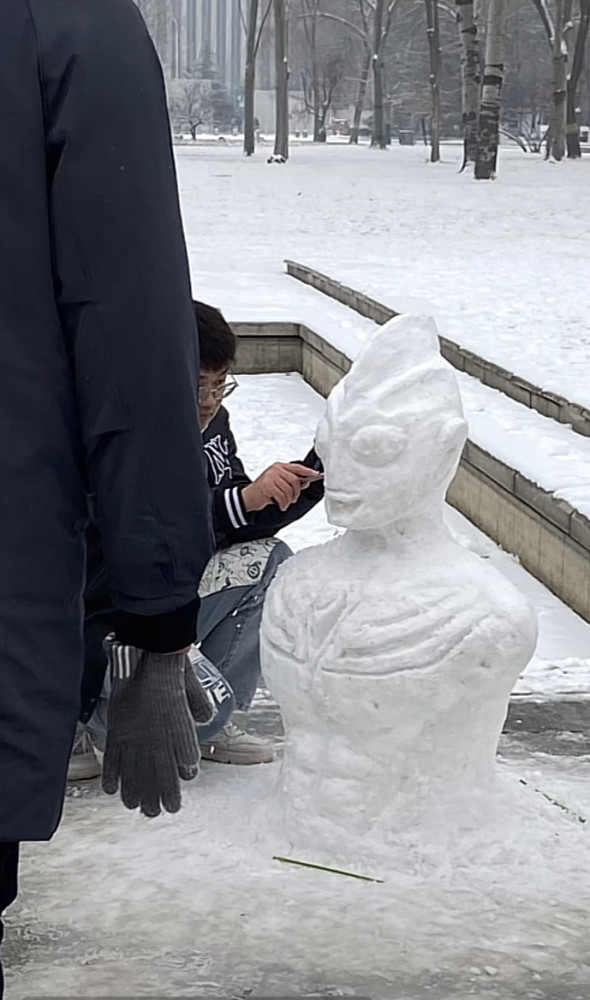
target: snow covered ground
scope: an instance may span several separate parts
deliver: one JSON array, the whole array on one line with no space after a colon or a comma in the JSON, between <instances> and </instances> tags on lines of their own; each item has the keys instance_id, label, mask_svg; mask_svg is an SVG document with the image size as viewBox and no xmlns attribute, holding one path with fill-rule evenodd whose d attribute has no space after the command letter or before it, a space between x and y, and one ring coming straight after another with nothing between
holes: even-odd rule
<instances>
[{"instance_id":1,"label":"snow covered ground","mask_svg":"<svg viewBox=\"0 0 590 1000\"><path fill-rule=\"evenodd\" d=\"M441 333L532 381L585 405L590 405L590 305L588 220L590 216L590 159L557 165L512 149L503 150L497 182L482 185L459 173L460 147L444 147L444 164L429 165L423 147L394 147L386 153L338 145L297 147L288 166L268 166L263 151L253 160L244 159L239 148L178 147L177 158L195 293L226 308L232 318L266 318L278 305L297 301L297 285L278 281L284 257L303 260L399 309L434 313Z\"/></svg>"},{"instance_id":2,"label":"snow covered ground","mask_svg":"<svg viewBox=\"0 0 590 1000\"><path fill-rule=\"evenodd\" d=\"M186 786L183 811L149 822L125 811L118 800L101 795L95 783L67 798L63 825L53 843L25 847L20 904L9 917L7 949L9 1000L37 997L146 996L236 998L251 996L366 996L378 1000L585 1000L590 973L589 913L590 822L590 791L588 755L562 759L514 754L507 745L500 764L503 791L496 814L491 802L479 831L429 853L419 834L401 844L379 871L364 872L382 878L383 884L355 881L342 876L283 865L272 858L291 851L275 830L267 808L280 765L241 769L205 764L200 781ZM255 475L273 460L300 458L309 446L324 402L297 376L241 376L239 389L229 400L233 425L247 469ZM493 561L530 595L541 616L540 656L577 656L587 643L590 629L454 512L448 512L452 529L469 545ZM326 540L334 532L319 509L284 534L295 548ZM304 861L317 861L311 849Z\"/></svg>"},{"instance_id":3,"label":"snow covered ground","mask_svg":"<svg viewBox=\"0 0 590 1000\"><path fill-rule=\"evenodd\" d=\"M279 765L240 769L205 765L201 779L185 788L183 811L151 822L126 812L118 801L92 791L67 801L64 823L52 844L25 847L20 905L8 919L8 1000L36 997L185 997L218 998L332 996L371 997L375 1000L467 1000L588 1000L588 928L590 843L588 828L541 795L560 784L561 803L589 814L588 761L568 761L568 776L555 767L553 777L540 759L541 786L529 763L502 765L503 780L513 800L513 816L499 827L490 809L475 846L459 837L449 857L422 858L420 837L394 851L377 884L281 864L272 855L289 853L289 846L273 834L264 806L278 776ZM312 849L304 860L315 861Z\"/></svg>"}]
</instances>

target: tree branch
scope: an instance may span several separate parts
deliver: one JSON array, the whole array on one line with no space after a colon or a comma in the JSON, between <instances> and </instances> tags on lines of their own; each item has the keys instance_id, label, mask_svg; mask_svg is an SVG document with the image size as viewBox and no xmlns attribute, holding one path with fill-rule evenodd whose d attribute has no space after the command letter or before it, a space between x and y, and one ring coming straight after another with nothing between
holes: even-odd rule
<instances>
[{"instance_id":1,"label":"tree branch","mask_svg":"<svg viewBox=\"0 0 590 1000\"><path fill-rule=\"evenodd\" d=\"M246 34L247 32L247 24L242 4L242 0L238 0L238 6L239 14L243 29Z\"/></svg>"},{"instance_id":2,"label":"tree branch","mask_svg":"<svg viewBox=\"0 0 590 1000\"><path fill-rule=\"evenodd\" d=\"M371 44L369 41L367 36L363 30L357 26L354 22L350 21L343 17L326 12L320 12L319 17L324 20L329 20L340 24L346 27L358 36L366 43Z\"/></svg>"},{"instance_id":3,"label":"tree branch","mask_svg":"<svg viewBox=\"0 0 590 1000\"><path fill-rule=\"evenodd\" d=\"M263 34L263 33L271 11L273 0L268 0L267 6L266 10L261 19L254 49L255 56L259 55L258 54Z\"/></svg>"},{"instance_id":4,"label":"tree branch","mask_svg":"<svg viewBox=\"0 0 590 1000\"><path fill-rule=\"evenodd\" d=\"M550 47L553 48L555 35L555 30L551 15L547 4L547 0L531 0L540 17L544 27Z\"/></svg>"}]
</instances>

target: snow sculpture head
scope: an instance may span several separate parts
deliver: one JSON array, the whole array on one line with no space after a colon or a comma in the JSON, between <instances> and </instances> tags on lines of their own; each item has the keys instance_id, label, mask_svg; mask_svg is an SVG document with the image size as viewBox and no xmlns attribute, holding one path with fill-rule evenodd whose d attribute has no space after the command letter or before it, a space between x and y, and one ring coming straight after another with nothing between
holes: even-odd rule
<instances>
[{"instance_id":1,"label":"snow sculpture head","mask_svg":"<svg viewBox=\"0 0 590 1000\"><path fill-rule=\"evenodd\" d=\"M451 368L441 357L435 323L429 317L405 316L396 318L377 331L358 357L349 373L335 388L329 397L325 415L317 428L316 447L325 467L327 513L330 523L355 530L374 530L404 520L442 502L457 468L467 434L457 382Z\"/></svg>"}]
</instances>

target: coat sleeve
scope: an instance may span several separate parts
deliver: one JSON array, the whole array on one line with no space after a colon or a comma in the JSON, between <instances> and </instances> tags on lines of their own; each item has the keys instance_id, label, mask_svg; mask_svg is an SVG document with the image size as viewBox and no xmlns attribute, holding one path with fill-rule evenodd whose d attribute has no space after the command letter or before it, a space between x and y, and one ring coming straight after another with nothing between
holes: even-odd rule
<instances>
[{"instance_id":1,"label":"coat sleeve","mask_svg":"<svg viewBox=\"0 0 590 1000\"><path fill-rule=\"evenodd\" d=\"M227 418L225 433L228 450L228 460L231 471L231 485L221 485L212 489L214 527L218 547L224 547L242 541L241 532L248 525L250 516L245 509L241 497L241 492L252 481L246 472L242 462L237 453L237 446Z\"/></svg>"},{"instance_id":2,"label":"coat sleeve","mask_svg":"<svg viewBox=\"0 0 590 1000\"><path fill-rule=\"evenodd\" d=\"M270 504L262 510L247 512L241 498L242 489L252 481L246 476L245 481L236 476L233 480L231 488L217 491L214 508L216 512L215 521L218 540L222 547L233 544L271 537L291 524L301 519L323 499L324 489L323 480L310 484L301 494L299 500L283 512L276 503ZM303 460L297 463L323 473L323 465L313 448ZM231 437L235 454L235 440ZM235 456L242 470L243 466Z\"/></svg>"},{"instance_id":3,"label":"coat sleeve","mask_svg":"<svg viewBox=\"0 0 590 1000\"><path fill-rule=\"evenodd\" d=\"M113 601L121 613L120 640L161 652L187 645L194 639L199 579L213 547L203 449L197 418L198 349L161 67L141 16L131 0L28 0L36 31L45 112L47 167L55 293L74 381L85 475L103 543Z\"/></svg>"}]
</instances>

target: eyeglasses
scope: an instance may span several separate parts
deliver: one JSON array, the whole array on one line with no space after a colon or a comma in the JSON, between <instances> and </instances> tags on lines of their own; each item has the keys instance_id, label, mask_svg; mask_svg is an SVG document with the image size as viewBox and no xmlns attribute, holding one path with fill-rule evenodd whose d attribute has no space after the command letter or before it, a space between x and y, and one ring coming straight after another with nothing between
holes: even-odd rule
<instances>
[{"instance_id":1,"label":"eyeglasses","mask_svg":"<svg viewBox=\"0 0 590 1000\"><path fill-rule=\"evenodd\" d=\"M229 377L230 381L221 386L216 387L206 386L199 386L198 393L198 404L204 404L207 400L210 394L216 402L219 402L232 394L238 386L237 380L231 374Z\"/></svg>"}]
</instances>

